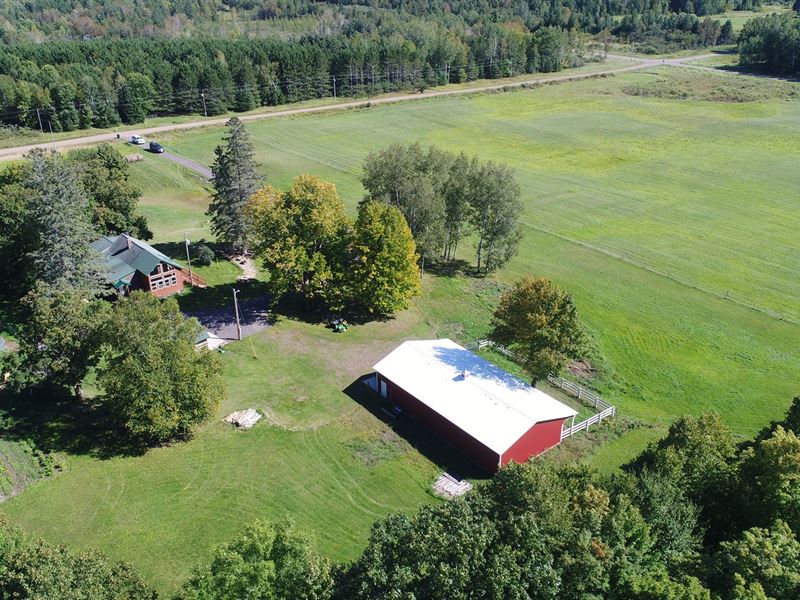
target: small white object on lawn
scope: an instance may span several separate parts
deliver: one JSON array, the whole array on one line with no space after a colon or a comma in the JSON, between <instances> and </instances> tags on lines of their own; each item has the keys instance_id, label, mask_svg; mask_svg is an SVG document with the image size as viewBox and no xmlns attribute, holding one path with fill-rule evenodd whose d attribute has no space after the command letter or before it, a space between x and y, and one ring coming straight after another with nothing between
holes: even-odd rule
<instances>
[{"instance_id":1,"label":"small white object on lawn","mask_svg":"<svg viewBox=\"0 0 800 600\"><path fill-rule=\"evenodd\" d=\"M255 423L261 419L261 415L254 409L244 409L246 410L235 411L223 419L224 421L232 424L241 429L250 429Z\"/></svg>"}]
</instances>

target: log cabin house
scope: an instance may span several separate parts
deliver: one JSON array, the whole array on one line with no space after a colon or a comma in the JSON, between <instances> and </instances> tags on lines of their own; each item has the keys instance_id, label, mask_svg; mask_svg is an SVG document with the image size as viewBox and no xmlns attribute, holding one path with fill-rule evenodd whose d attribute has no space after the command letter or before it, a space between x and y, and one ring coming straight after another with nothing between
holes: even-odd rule
<instances>
[{"instance_id":1,"label":"log cabin house","mask_svg":"<svg viewBox=\"0 0 800 600\"><path fill-rule=\"evenodd\" d=\"M183 265L171 259L148 244L126 234L122 234L115 236L106 236L92 243L91 247L102 255L105 266L106 283L123 296L134 290L144 290L158 297L167 297L182 290L185 283L190 283L190 273ZM206 281L192 272L191 283L199 287L205 287Z\"/></svg>"}]
</instances>

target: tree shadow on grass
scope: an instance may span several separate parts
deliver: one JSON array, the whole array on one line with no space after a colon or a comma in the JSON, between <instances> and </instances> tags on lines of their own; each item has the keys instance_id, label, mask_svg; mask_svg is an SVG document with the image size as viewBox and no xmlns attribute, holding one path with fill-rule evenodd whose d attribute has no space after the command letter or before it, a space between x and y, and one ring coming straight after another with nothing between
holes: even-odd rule
<instances>
[{"instance_id":1,"label":"tree shadow on grass","mask_svg":"<svg viewBox=\"0 0 800 600\"><path fill-rule=\"evenodd\" d=\"M187 266L185 242L179 241L177 242L159 242L152 245L155 249L169 257ZM209 247L214 253L218 260L229 260L226 250L226 245L209 241L204 238L202 238L190 243L190 256L193 263L197 259L196 250L197 245L202 244Z\"/></svg>"},{"instance_id":2,"label":"tree shadow on grass","mask_svg":"<svg viewBox=\"0 0 800 600\"><path fill-rule=\"evenodd\" d=\"M268 286L266 282L250 279L201 288L197 287L193 288L185 288L183 293L176 296L180 309L184 312L209 311L227 309L233 310L233 289L238 290L238 300L241 304L246 301L257 299L269 299Z\"/></svg>"},{"instance_id":3,"label":"tree shadow on grass","mask_svg":"<svg viewBox=\"0 0 800 600\"><path fill-rule=\"evenodd\" d=\"M476 268L470 263L461 259L453 259L448 261L438 260L426 262L425 267L425 273L442 277L451 277L461 275L472 277L483 277L485 273L478 273Z\"/></svg>"},{"instance_id":4,"label":"tree shadow on grass","mask_svg":"<svg viewBox=\"0 0 800 600\"><path fill-rule=\"evenodd\" d=\"M365 383L373 374L362 376L345 388L344 393L392 429L396 434L404 439L426 458L450 474L461 478L486 479L491 475L448 443L437 436L405 413L395 416L391 412L392 406Z\"/></svg>"},{"instance_id":5,"label":"tree shadow on grass","mask_svg":"<svg viewBox=\"0 0 800 600\"><path fill-rule=\"evenodd\" d=\"M394 315L379 315L360 310L354 306L349 306L340 311L333 311L320 304L308 306L300 294L290 293L283 296L273 307L273 313L276 317L311 324L328 324L335 319L344 319L350 324L361 325L373 322L387 322L393 319Z\"/></svg>"},{"instance_id":6,"label":"tree shadow on grass","mask_svg":"<svg viewBox=\"0 0 800 600\"><path fill-rule=\"evenodd\" d=\"M142 455L147 448L135 442L113 422L105 408L99 403L89 400L78 400L58 389L38 388L16 394L6 390L0 392L0 438L14 441L31 440L40 450L80 455L88 455L103 459L121 456Z\"/></svg>"}]
</instances>

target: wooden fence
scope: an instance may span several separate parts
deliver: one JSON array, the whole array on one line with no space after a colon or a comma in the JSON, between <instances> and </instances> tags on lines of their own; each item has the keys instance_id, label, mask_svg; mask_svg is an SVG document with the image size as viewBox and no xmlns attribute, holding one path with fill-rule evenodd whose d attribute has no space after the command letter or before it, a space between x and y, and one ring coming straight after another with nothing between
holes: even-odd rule
<instances>
[{"instance_id":1,"label":"wooden fence","mask_svg":"<svg viewBox=\"0 0 800 600\"><path fill-rule=\"evenodd\" d=\"M593 406L598 412L586 420L566 426L562 429L561 440L583 430L588 430L591 425L598 424L604 419L616 416L616 407L608 403L595 393L569 380L556 376L548 376L548 382L555 387L578 399L581 403ZM513 360L517 358L512 351L489 340L479 340L476 345L479 350L485 347L490 347Z\"/></svg>"}]
</instances>

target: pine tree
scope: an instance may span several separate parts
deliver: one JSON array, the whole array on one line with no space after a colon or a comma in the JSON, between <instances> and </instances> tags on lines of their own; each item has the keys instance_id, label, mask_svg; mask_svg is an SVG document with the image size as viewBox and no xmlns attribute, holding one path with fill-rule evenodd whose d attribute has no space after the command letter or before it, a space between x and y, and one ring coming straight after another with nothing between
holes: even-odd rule
<instances>
[{"instance_id":1,"label":"pine tree","mask_svg":"<svg viewBox=\"0 0 800 600\"><path fill-rule=\"evenodd\" d=\"M256 172L257 164L254 158L254 150L248 134L240 120L234 117L226 123L229 129L228 136L224 138L225 146L220 145L215 148L216 159L212 166L214 194L207 212L211 219L212 229L219 240L230 245L233 252L245 252L248 225L244 210L248 198L257 190L259 177Z\"/></svg>"},{"instance_id":2,"label":"pine tree","mask_svg":"<svg viewBox=\"0 0 800 600\"><path fill-rule=\"evenodd\" d=\"M99 256L89 247L95 236L91 223L91 214L88 201L73 171L63 158L55 154L47 154L40 150L30 153L31 171L28 186L32 192L29 205L29 215L35 238L34 249L31 253L33 278L54 290L79 290L88 294L99 292L101 280Z\"/></svg>"}]
</instances>

